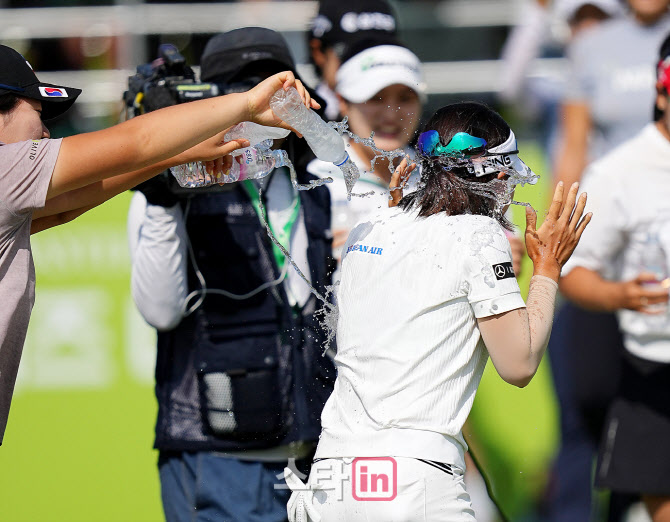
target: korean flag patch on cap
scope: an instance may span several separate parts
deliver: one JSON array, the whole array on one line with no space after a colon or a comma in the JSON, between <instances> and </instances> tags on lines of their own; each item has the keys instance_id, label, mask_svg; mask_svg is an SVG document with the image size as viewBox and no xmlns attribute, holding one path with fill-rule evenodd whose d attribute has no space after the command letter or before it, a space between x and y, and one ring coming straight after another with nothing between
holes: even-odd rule
<instances>
[{"instance_id":1,"label":"korean flag patch on cap","mask_svg":"<svg viewBox=\"0 0 670 522\"><path fill-rule=\"evenodd\" d=\"M52 87L47 87L39 86L39 90L42 96L51 98L54 97L67 98L68 94L66 90L62 88Z\"/></svg>"}]
</instances>

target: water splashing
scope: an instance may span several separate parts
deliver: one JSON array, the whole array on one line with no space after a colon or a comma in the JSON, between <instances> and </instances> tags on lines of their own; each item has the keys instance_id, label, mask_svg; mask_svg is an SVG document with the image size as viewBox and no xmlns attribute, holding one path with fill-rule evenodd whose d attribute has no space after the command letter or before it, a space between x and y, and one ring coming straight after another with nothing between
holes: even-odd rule
<instances>
[{"instance_id":1,"label":"water splashing","mask_svg":"<svg viewBox=\"0 0 670 522\"><path fill-rule=\"evenodd\" d=\"M372 132L368 138L363 138L349 130L347 116L340 122L331 121L327 123L342 136L347 136L355 142L363 145L375 153L370 162L370 171L374 171L377 161L383 159L388 160L388 169L392 175L395 169L394 165L395 159L402 159L409 156L403 149L394 149L390 151L384 150L377 147L374 141L374 132ZM372 195L373 191L361 194L356 194L352 192L353 187L358 177L353 175L349 170L345 170L346 162L341 168L346 183L348 199L352 196L365 197ZM355 167L349 158L348 163Z\"/></svg>"},{"instance_id":2,"label":"water splashing","mask_svg":"<svg viewBox=\"0 0 670 522\"><path fill-rule=\"evenodd\" d=\"M281 251L300 277L308 286L311 292L317 299L323 303L323 307L314 314L324 316L320 323L327 333L327 338L324 344L322 356L325 354L335 336L339 314L337 305L330 301L329 298L334 295L337 284L327 288L326 296L322 296L314 287L309 280L300 269L284 246L280 243L274 235L266 219L266 210L263 204L262 189L259 189L259 198L261 211L259 216L268 236L272 241Z\"/></svg>"}]
</instances>

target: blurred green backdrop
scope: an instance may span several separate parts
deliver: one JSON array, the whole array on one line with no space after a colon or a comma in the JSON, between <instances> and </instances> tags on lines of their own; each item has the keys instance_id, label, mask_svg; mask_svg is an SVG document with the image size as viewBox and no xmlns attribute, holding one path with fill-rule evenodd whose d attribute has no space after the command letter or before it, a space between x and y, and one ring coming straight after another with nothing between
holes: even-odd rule
<instances>
[{"instance_id":1,"label":"blurred green backdrop","mask_svg":"<svg viewBox=\"0 0 670 522\"><path fill-rule=\"evenodd\" d=\"M7 522L79 522L162 521L155 453L152 448L156 408L153 393L153 374L155 363L155 335L136 310L130 296L130 267L125 226L130 194L124 194L66 225L42 232L32 238L37 276L36 299L4 441L0 453L0 520Z\"/></svg>"}]
</instances>

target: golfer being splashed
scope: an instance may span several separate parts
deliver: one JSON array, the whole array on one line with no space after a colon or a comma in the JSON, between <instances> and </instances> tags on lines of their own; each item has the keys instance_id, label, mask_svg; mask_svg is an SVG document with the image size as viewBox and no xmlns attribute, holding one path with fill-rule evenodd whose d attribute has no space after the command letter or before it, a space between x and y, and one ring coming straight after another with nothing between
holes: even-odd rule
<instances>
[{"instance_id":1,"label":"golfer being splashed","mask_svg":"<svg viewBox=\"0 0 670 522\"><path fill-rule=\"evenodd\" d=\"M338 296L337 353L335 360L338 371L335 388L322 413L322 432L307 486L286 469L287 482L294 492L288 505L289 519L328 522L346 520L446 521L475 519L463 480L465 444L461 430L471 408L488 356L504 381L523 388L531 381L544 353L550 334L558 277L592 216L582 216L587 196L577 197L578 185L570 187L563 211L563 185L558 186L545 221L537 230L535 212L527 206L526 246L534 267L527 304L522 299L512 266L512 257L504 229L512 227L503 215L512 195L507 183L532 182L537 178L518 158L514 136L506 122L494 111L478 103L458 103L441 108L431 117L419 139L420 183L417 190L403 197L396 208L384 209L355 226L345 243ZM386 502L360 502L375 499Z\"/></svg>"}]
</instances>

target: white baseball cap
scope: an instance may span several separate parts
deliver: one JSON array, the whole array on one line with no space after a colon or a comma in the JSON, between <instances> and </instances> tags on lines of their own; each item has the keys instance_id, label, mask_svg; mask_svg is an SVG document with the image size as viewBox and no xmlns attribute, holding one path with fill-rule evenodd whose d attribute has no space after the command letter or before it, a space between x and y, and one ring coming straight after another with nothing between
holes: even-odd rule
<instances>
[{"instance_id":1,"label":"white baseball cap","mask_svg":"<svg viewBox=\"0 0 670 522\"><path fill-rule=\"evenodd\" d=\"M353 56L344 62L339 69L336 76L336 91L346 100L353 103L362 103L367 101L384 88L396 84L406 85L415 91L424 103L426 98L425 89L421 71L421 63L417 56L407 48L396 45L378 45L364 50Z\"/></svg>"}]
</instances>

